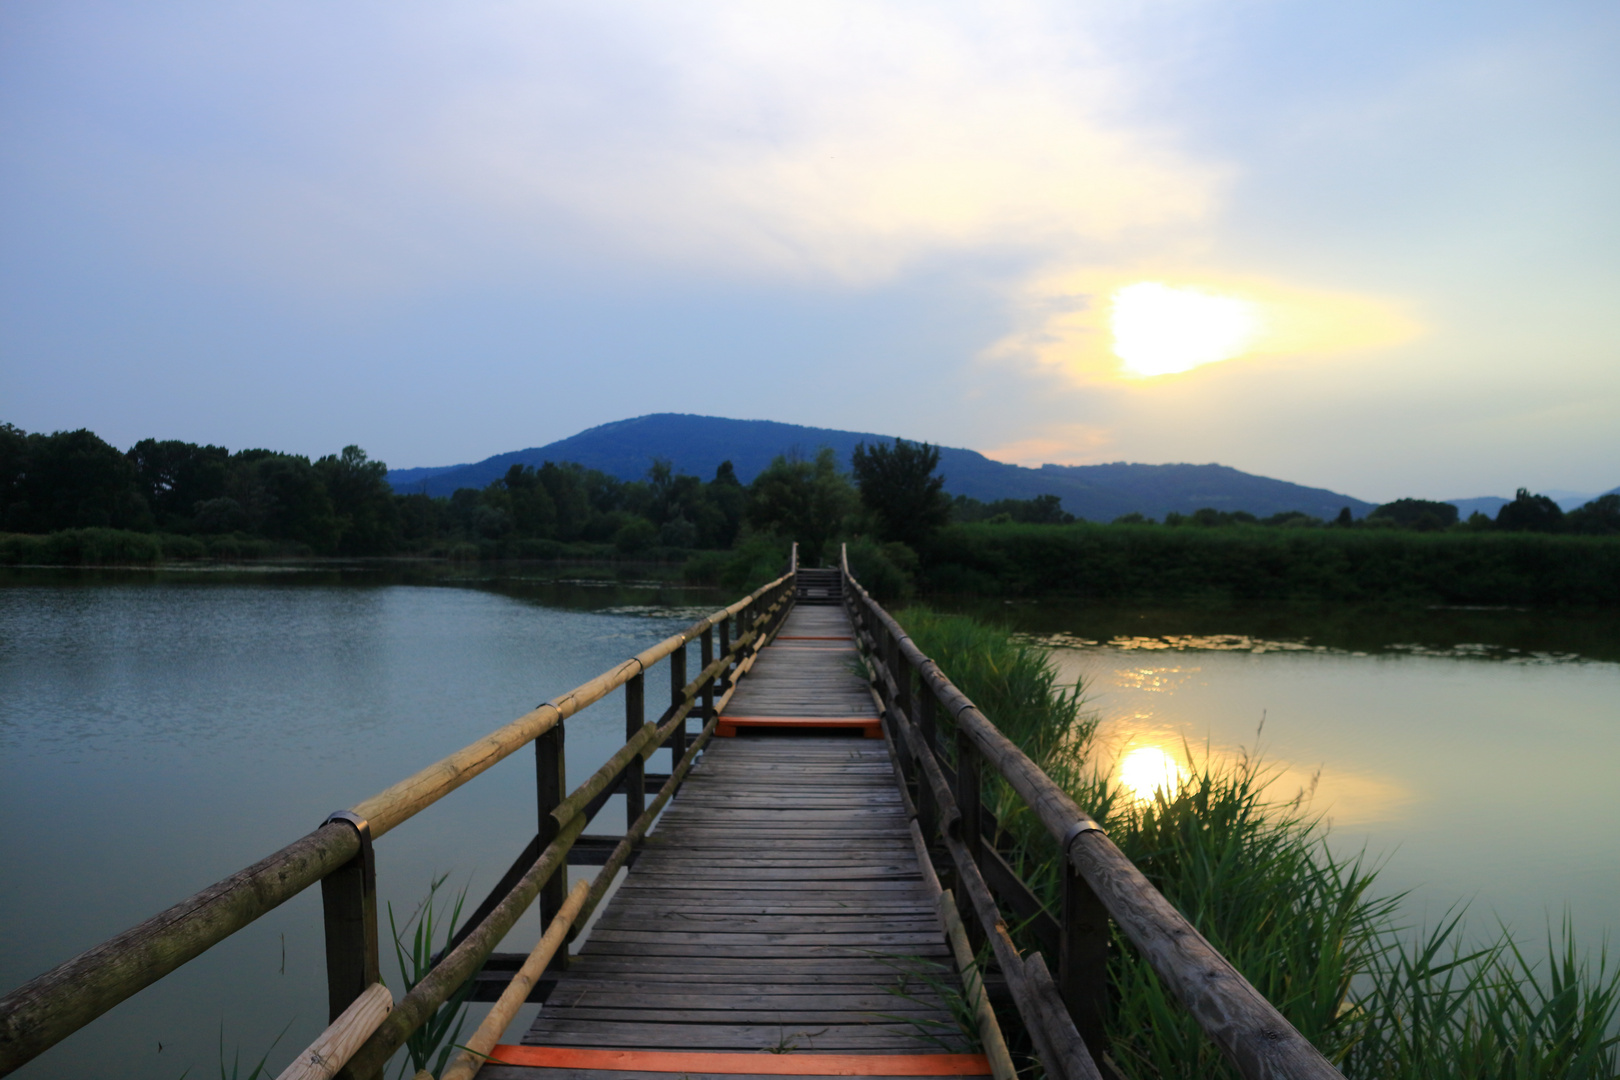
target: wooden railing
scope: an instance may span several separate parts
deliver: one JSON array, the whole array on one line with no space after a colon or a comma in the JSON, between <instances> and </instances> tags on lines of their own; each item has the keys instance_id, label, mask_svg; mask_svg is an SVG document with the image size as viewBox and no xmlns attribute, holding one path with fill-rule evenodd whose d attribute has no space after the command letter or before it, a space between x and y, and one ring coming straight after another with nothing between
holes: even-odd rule
<instances>
[{"instance_id":1,"label":"wooden railing","mask_svg":"<svg viewBox=\"0 0 1620 1080\"><path fill-rule=\"evenodd\" d=\"M885 712L884 730L903 772L903 790L927 845L944 849L941 877L954 877L960 914L976 949L987 942L1025 1029L1049 1076L1072 1080L1097 1079L1107 1044L1104 1020L1108 1005L1107 962L1111 919L1244 1078L1342 1079L1342 1075L1174 908L1067 793L994 726L851 575L846 553L841 561L845 599ZM981 791L987 765L1021 799L1055 842L1061 859L1062 894L1058 913L1049 912L993 845ZM1041 947L1020 954L1001 909L1004 904Z\"/></svg>"},{"instance_id":2,"label":"wooden railing","mask_svg":"<svg viewBox=\"0 0 1620 1080\"><path fill-rule=\"evenodd\" d=\"M690 768L730 694L792 605L797 563L796 544L785 575L565 694L560 695L457 752L323 822L319 828L258 862L0 997L0 1076L16 1069L142 989L167 975L318 881L322 889L331 1028L282 1075L317 1076L377 1077L392 1054L445 1002L479 972L496 946L538 896L543 928L582 926ZM536 754L538 833L451 941L430 972L396 1004L380 982L373 843L381 836L531 742ZM627 743L584 782L568 792L563 755L564 721L623 686ZM618 837L594 837L593 863L603 867L584 897L567 897L565 867L588 822L620 790L626 795L626 833ZM646 676L656 664L668 660L670 703L655 722L646 722ZM655 750L668 745L673 764L668 777L646 776L643 765ZM687 646L698 641L700 671L688 679ZM705 722L700 735L687 744L686 719L695 714ZM645 794L661 778L652 803Z\"/></svg>"}]
</instances>

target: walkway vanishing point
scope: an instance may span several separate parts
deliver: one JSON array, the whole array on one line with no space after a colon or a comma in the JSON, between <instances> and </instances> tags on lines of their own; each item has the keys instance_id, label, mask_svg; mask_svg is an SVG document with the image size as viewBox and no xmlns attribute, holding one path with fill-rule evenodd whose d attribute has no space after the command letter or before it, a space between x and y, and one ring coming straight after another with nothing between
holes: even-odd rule
<instances>
[{"instance_id":1,"label":"walkway vanishing point","mask_svg":"<svg viewBox=\"0 0 1620 1080\"><path fill-rule=\"evenodd\" d=\"M1088 816L968 700L841 565L836 569L798 569L796 555L782 578L402 782L331 817L308 836L0 998L0 1076L10 1071L310 885L322 885L331 1026L281 1073L281 1078L377 1077L408 1036L461 997L496 1003L477 1031L449 1056L436 1080L736 1080L747 1077L991 1077L1008 1080L1036 1065L1054 1080L1118 1076L1107 1054L1108 952L1136 948L1245 1078L1340 1076L1151 886ZM418 984L397 1001L380 979L375 893L376 839L513 752L534 744L540 830ZM561 760L564 720L622 687L627 743L570 793ZM1049 844L1062 892L1043 901L1016 872L1031 851L1015 852L984 796L992 784L1039 823L1032 844ZM529 955L493 952L520 915L538 901L544 932ZM648 673L667 662L671 704L654 723L645 721ZM630 826L619 837L585 834L587 823L617 794ZM498 1043L525 1000L543 1004L519 1045ZM567 864L601 866L594 880L566 889ZM670 749L670 774L644 771L661 747ZM687 679L688 644L700 645L697 676ZM566 944L597 914L574 956Z\"/></svg>"}]
</instances>

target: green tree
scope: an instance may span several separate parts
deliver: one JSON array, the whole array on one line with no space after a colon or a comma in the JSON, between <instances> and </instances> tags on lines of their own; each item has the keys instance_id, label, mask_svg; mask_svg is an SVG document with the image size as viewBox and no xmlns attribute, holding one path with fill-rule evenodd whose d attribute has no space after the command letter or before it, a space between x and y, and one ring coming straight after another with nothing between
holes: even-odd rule
<instances>
[{"instance_id":1,"label":"green tree","mask_svg":"<svg viewBox=\"0 0 1620 1080\"><path fill-rule=\"evenodd\" d=\"M25 486L29 440L27 432L8 423L0 424L0 531L20 532L25 531L25 523L30 513Z\"/></svg>"},{"instance_id":2,"label":"green tree","mask_svg":"<svg viewBox=\"0 0 1620 1080\"><path fill-rule=\"evenodd\" d=\"M134 467L136 487L155 515L160 526L173 531L190 531L199 504L225 497L230 475L230 451L223 446L199 445L178 440L149 439L138 441L126 454Z\"/></svg>"},{"instance_id":3,"label":"green tree","mask_svg":"<svg viewBox=\"0 0 1620 1080\"><path fill-rule=\"evenodd\" d=\"M589 497L587 472L579 465L570 463L558 464L547 461L537 471L538 478L550 497L555 511L557 539L567 541L578 539L588 526L594 511Z\"/></svg>"},{"instance_id":4,"label":"green tree","mask_svg":"<svg viewBox=\"0 0 1620 1080\"><path fill-rule=\"evenodd\" d=\"M339 525L331 500L319 475L306 457L255 449L238 452L232 459L230 494L245 510L248 529L269 538L287 540L306 545L318 553L329 554L336 551L339 535Z\"/></svg>"},{"instance_id":5,"label":"green tree","mask_svg":"<svg viewBox=\"0 0 1620 1080\"><path fill-rule=\"evenodd\" d=\"M386 480L387 466L383 462L369 460L365 450L350 444L338 455L328 455L315 462L314 470L324 486L333 509L337 534L336 548L341 554L354 555L383 554L392 551L398 544L400 528L397 508L391 489Z\"/></svg>"},{"instance_id":6,"label":"green tree","mask_svg":"<svg viewBox=\"0 0 1620 1080\"><path fill-rule=\"evenodd\" d=\"M32 434L25 436L19 480L20 506L14 506L10 527L34 533L84 527L106 527L141 530L153 527L151 511L136 489L134 468L125 454L85 429L48 435Z\"/></svg>"},{"instance_id":7,"label":"green tree","mask_svg":"<svg viewBox=\"0 0 1620 1080\"><path fill-rule=\"evenodd\" d=\"M1544 495L1529 493L1524 487L1516 491L1516 499L1500 507L1496 520L1496 528L1514 531L1556 532L1562 530L1564 513L1554 500Z\"/></svg>"},{"instance_id":8,"label":"green tree","mask_svg":"<svg viewBox=\"0 0 1620 1080\"><path fill-rule=\"evenodd\" d=\"M712 481L707 485L703 504L696 519L700 534L699 541L704 547L729 549L734 546L743 521L747 505L747 494L737 477L732 462L728 460L720 464Z\"/></svg>"},{"instance_id":9,"label":"green tree","mask_svg":"<svg viewBox=\"0 0 1620 1080\"><path fill-rule=\"evenodd\" d=\"M919 444L896 438L892 448L879 443L868 449L864 442L857 444L853 454L852 465L862 504L875 519L882 539L917 548L950 519L951 503L943 491L944 477L934 475L939 459L939 449L925 442Z\"/></svg>"},{"instance_id":10,"label":"green tree","mask_svg":"<svg viewBox=\"0 0 1620 1080\"><path fill-rule=\"evenodd\" d=\"M1075 516L1063 510L1059 495L1045 494L1027 500L1008 498L987 503L967 496L959 495L950 503L950 519L959 522L977 522L1005 516L1005 520L1025 524L1070 524L1076 520Z\"/></svg>"},{"instance_id":11,"label":"green tree","mask_svg":"<svg viewBox=\"0 0 1620 1080\"><path fill-rule=\"evenodd\" d=\"M1569 513L1564 520L1569 531L1591 535L1611 535L1620 534L1620 493L1607 493Z\"/></svg>"},{"instance_id":12,"label":"green tree","mask_svg":"<svg viewBox=\"0 0 1620 1080\"><path fill-rule=\"evenodd\" d=\"M829 542L841 529L844 518L856 508L858 497L846 478L838 471L836 458L831 448L823 447L812 462L779 455L755 479L749 490L748 520L754 527L800 543L800 559L810 566L821 561Z\"/></svg>"},{"instance_id":13,"label":"green tree","mask_svg":"<svg viewBox=\"0 0 1620 1080\"><path fill-rule=\"evenodd\" d=\"M1385 520L1392 521L1400 527L1420 531L1435 531L1455 525L1458 521L1458 510L1453 504L1413 498L1403 498L1379 506L1369 513L1368 522Z\"/></svg>"},{"instance_id":14,"label":"green tree","mask_svg":"<svg viewBox=\"0 0 1620 1080\"><path fill-rule=\"evenodd\" d=\"M523 538L555 539L557 533L557 517L555 505L547 488L540 480L537 470L530 466L514 464L509 469L502 482L506 492L516 534Z\"/></svg>"}]
</instances>

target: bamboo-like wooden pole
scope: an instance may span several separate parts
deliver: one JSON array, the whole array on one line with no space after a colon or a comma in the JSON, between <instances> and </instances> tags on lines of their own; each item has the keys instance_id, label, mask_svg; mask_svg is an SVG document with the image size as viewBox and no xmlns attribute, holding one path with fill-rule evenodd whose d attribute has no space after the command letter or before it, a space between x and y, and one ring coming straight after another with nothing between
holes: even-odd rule
<instances>
[{"instance_id":1,"label":"bamboo-like wooden pole","mask_svg":"<svg viewBox=\"0 0 1620 1080\"><path fill-rule=\"evenodd\" d=\"M1016 1072L999 1023L985 991L975 956L957 912L954 896L942 888L933 866L923 831L914 817L908 825L926 890L933 896L937 912L944 926L980 1036L980 1040L995 1080L1015 1080ZM892 755L896 749L891 741L889 748Z\"/></svg>"},{"instance_id":2,"label":"bamboo-like wooden pole","mask_svg":"<svg viewBox=\"0 0 1620 1080\"><path fill-rule=\"evenodd\" d=\"M440 1080L471 1080L495 1046L558 949L566 943L589 889L589 884L582 880L574 886L541 938L512 979L483 1022L451 1064L440 1076Z\"/></svg>"},{"instance_id":3,"label":"bamboo-like wooden pole","mask_svg":"<svg viewBox=\"0 0 1620 1080\"><path fill-rule=\"evenodd\" d=\"M1015 1080L1017 1074L998 1022L991 1007L964 927L957 913L955 898L950 890L942 890L936 899L936 910L946 929L947 937L961 977L965 994L972 1010L983 1048L995 1080Z\"/></svg>"},{"instance_id":4,"label":"bamboo-like wooden pole","mask_svg":"<svg viewBox=\"0 0 1620 1080\"><path fill-rule=\"evenodd\" d=\"M330 1080L349 1059L355 1051L381 1024L393 1007L392 994L381 982L372 984L344 1010L318 1038L278 1075L277 1080Z\"/></svg>"}]
</instances>

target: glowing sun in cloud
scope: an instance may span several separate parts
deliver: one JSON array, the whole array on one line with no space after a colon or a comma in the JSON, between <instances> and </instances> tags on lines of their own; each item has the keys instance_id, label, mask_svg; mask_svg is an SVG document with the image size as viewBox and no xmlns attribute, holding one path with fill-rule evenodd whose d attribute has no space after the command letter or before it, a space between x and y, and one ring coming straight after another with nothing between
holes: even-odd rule
<instances>
[{"instance_id":1,"label":"glowing sun in cloud","mask_svg":"<svg viewBox=\"0 0 1620 1080\"><path fill-rule=\"evenodd\" d=\"M1235 358L1248 350L1262 330L1260 307L1250 301L1147 281L1124 286L1113 293L1110 319L1114 354L1123 362L1126 373L1143 378L1184 372L1203 365Z\"/></svg>"},{"instance_id":2,"label":"glowing sun in cloud","mask_svg":"<svg viewBox=\"0 0 1620 1080\"><path fill-rule=\"evenodd\" d=\"M987 357L1030 358L1083 384L1122 382L1152 394L1152 388L1181 381L1170 377L1207 367L1309 362L1398 345L1416 338L1424 329L1399 300L1320 289L1253 276L1223 273L1207 268L1135 268L1115 270L1100 268L1055 272L1026 282L1021 326L987 352ZM1091 451L1076 443L1072 455L1083 458Z\"/></svg>"}]
</instances>

